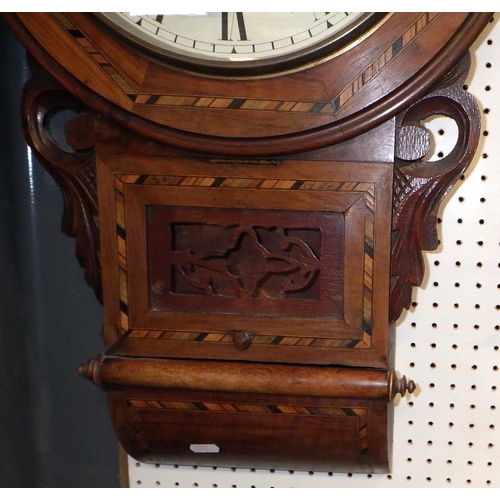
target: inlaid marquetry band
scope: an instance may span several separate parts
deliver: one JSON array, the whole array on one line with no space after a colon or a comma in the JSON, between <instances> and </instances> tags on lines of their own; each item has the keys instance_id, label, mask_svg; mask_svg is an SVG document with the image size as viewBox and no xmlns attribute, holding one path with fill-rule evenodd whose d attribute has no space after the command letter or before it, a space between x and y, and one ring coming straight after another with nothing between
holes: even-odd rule
<instances>
[{"instance_id":1,"label":"inlaid marquetry band","mask_svg":"<svg viewBox=\"0 0 500 500\"><path fill-rule=\"evenodd\" d=\"M332 348L362 348L371 343L369 336L365 338L365 342L361 342L357 339L342 339L320 338L285 336L261 335L255 334L252 338L252 345L270 345ZM234 345L234 334L211 332L191 332L137 329L133 329L124 333L126 337L134 339L151 339L160 340L183 341L209 342Z\"/></svg>"},{"instance_id":2,"label":"inlaid marquetry band","mask_svg":"<svg viewBox=\"0 0 500 500\"><path fill-rule=\"evenodd\" d=\"M51 14L73 39L86 51L89 56L127 97L134 105L143 106L151 106L228 109L239 110L266 111L334 115L362 89L379 74L383 71L386 66L400 54L411 41L420 34L438 17L441 13L424 13L391 43L383 49L377 58L348 84L344 88L341 92L330 101L298 100L281 100L261 98L255 99L225 97L221 96L200 96L139 93L132 82L126 79L84 34L76 28L69 18L62 13Z\"/></svg>"},{"instance_id":3,"label":"inlaid marquetry band","mask_svg":"<svg viewBox=\"0 0 500 500\"><path fill-rule=\"evenodd\" d=\"M120 323L121 329L125 332L129 330L128 307L127 263L126 238L126 230L124 208L124 202L123 183L118 176L115 176L115 190L116 212L116 230L117 242L118 264L120 299Z\"/></svg>"},{"instance_id":4,"label":"inlaid marquetry band","mask_svg":"<svg viewBox=\"0 0 500 500\"><path fill-rule=\"evenodd\" d=\"M64 13L53 13L51 14L54 18L79 45L85 50L88 55L116 85L119 89L132 99L137 93L131 82L126 80L119 72L94 45L72 22Z\"/></svg>"},{"instance_id":5,"label":"inlaid marquetry band","mask_svg":"<svg viewBox=\"0 0 500 500\"><path fill-rule=\"evenodd\" d=\"M152 410L217 413L271 414L278 415L297 415L309 417L339 417L354 418L358 420L359 450L362 455L368 454L368 409L359 407L312 406L301 405L259 404L247 403L184 401L146 400L128 399L126 403L129 408L136 410Z\"/></svg>"},{"instance_id":6,"label":"inlaid marquetry band","mask_svg":"<svg viewBox=\"0 0 500 500\"><path fill-rule=\"evenodd\" d=\"M130 399L125 403L132 410L132 421L137 428L136 435L145 449L149 446L145 435L141 428L141 419L138 411L158 410L163 411L175 411L231 413L287 415L296 415L314 417L341 417L357 419L359 454L365 456L369 453L368 438L368 410L364 408L333 407L319 406L277 405L270 404L266 405L261 405L245 403L225 403L180 401L142 400Z\"/></svg>"},{"instance_id":7,"label":"inlaid marquetry band","mask_svg":"<svg viewBox=\"0 0 500 500\"><path fill-rule=\"evenodd\" d=\"M401 53L408 44L428 27L441 13L424 13L388 47L363 71L343 89L341 93L332 100L333 113L336 113L385 68L397 55Z\"/></svg>"},{"instance_id":8,"label":"inlaid marquetry band","mask_svg":"<svg viewBox=\"0 0 500 500\"><path fill-rule=\"evenodd\" d=\"M368 349L372 346L373 267L375 191L373 183L365 182L250 178L153 175L125 174L116 174L115 179L115 193L117 220L116 225L119 275L120 279L120 324L123 336L128 338L185 341L214 343L226 343L233 342L233 335L217 332L188 332L136 329L130 329L128 314L127 264L126 243L126 225L124 213L124 186L128 184L143 185L216 187L220 188L239 189L251 188L259 189L294 190L346 192L362 192L365 205L364 226L363 312L362 339L333 339L325 333L325 337L318 337L255 335L251 344L290 346L290 347L306 347Z\"/></svg>"}]
</instances>

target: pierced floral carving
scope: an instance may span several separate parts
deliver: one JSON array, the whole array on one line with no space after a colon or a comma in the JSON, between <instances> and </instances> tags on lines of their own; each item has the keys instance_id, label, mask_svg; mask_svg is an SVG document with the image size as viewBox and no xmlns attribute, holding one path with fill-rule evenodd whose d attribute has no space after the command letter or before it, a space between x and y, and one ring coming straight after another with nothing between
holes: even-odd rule
<instances>
[{"instance_id":1,"label":"pierced floral carving","mask_svg":"<svg viewBox=\"0 0 500 500\"><path fill-rule=\"evenodd\" d=\"M307 243L296 237L287 236L285 229L278 227L266 228L241 225L225 229L231 231L231 241L229 247L220 251L201 254L190 251L176 251L173 255L173 264L185 280L208 295L215 295L245 297L257 297L264 294L268 298L286 298L288 292L301 290L309 286L319 273L319 260ZM278 287L270 286L269 277L280 276ZM262 242L263 233L265 233L267 243Z\"/></svg>"}]
</instances>

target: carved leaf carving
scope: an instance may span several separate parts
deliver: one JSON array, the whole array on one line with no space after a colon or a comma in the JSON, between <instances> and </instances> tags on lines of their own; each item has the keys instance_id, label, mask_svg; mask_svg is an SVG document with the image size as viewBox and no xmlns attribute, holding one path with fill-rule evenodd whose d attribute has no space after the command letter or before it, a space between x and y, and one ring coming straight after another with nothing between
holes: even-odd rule
<instances>
[{"instance_id":1,"label":"carved leaf carving","mask_svg":"<svg viewBox=\"0 0 500 500\"><path fill-rule=\"evenodd\" d=\"M180 271L180 275L191 285L203 291L208 295L228 295L239 297L254 297L263 292L268 297L273 294L282 299L287 292L305 289L317 275L319 261L309 246L299 238L287 236L282 228L258 228L250 226L237 226L226 230L232 231L231 246L218 252L200 254L185 250L173 252L173 265ZM271 275L281 275L279 290L266 289L265 281ZM271 240L264 244L259 237L258 230L269 234L276 233L275 241Z\"/></svg>"},{"instance_id":2,"label":"carved leaf carving","mask_svg":"<svg viewBox=\"0 0 500 500\"><path fill-rule=\"evenodd\" d=\"M439 87L419 100L398 117L397 122L398 145L396 152L393 210L391 266L390 310L390 321L395 322L404 308L411 306L412 287L421 285L424 273L424 264L422 251L435 249L439 243L437 235L437 217L440 204L457 180L461 177L473 158L479 139L480 120L478 107L472 96L463 90L463 83L470 65L470 58L468 53L447 77ZM415 127L420 125L420 121L434 115L441 115L451 118L456 122L459 132L457 143L451 153L439 161L431 162L421 159L427 151L422 147L421 133L415 135ZM418 137L414 155L408 150L409 136Z\"/></svg>"},{"instance_id":3,"label":"carved leaf carving","mask_svg":"<svg viewBox=\"0 0 500 500\"><path fill-rule=\"evenodd\" d=\"M99 261L99 250L98 211L94 145L93 141L92 120L87 114L87 110L74 96L46 77L38 75L26 84L23 94L23 115L25 134L28 142L41 164L59 185L64 198L64 211L61 224L63 233L74 238L76 244L75 253L80 264L84 269L86 282L94 289L98 300L102 299L101 280L101 269ZM68 112L64 126L64 139L56 138L50 126L51 118L56 114L64 111Z\"/></svg>"}]
</instances>

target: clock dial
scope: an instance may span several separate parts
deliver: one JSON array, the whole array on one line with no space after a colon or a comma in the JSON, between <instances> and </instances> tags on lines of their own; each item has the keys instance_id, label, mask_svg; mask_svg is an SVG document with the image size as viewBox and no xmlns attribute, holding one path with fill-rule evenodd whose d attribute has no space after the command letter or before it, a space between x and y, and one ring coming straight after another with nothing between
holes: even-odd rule
<instances>
[{"instance_id":1,"label":"clock dial","mask_svg":"<svg viewBox=\"0 0 500 500\"><path fill-rule=\"evenodd\" d=\"M176 14L161 14L133 15L129 13L103 13L99 15L107 24L133 42L155 54L182 65L205 71L253 72L277 70L315 60L343 47L371 27L381 17L373 14L344 12L280 12L276 13L240 12L225 12L219 13L207 12L182 15Z\"/></svg>"}]
</instances>

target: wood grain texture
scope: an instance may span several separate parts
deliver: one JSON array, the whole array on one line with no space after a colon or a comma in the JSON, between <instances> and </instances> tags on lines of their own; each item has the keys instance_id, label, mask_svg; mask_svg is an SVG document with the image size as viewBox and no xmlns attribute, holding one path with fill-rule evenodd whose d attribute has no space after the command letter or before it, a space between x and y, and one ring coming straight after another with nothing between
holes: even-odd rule
<instances>
[{"instance_id":1,"label":"wood grain texture","mask_svg":"<svg viewBox=\"0 0 500 500\"><path fill-rule=\"evenodd\" d=\"M114 61L123 61L124 47L93 23L87 15L75 13L68 15L68 21L83 37L87 36L99 55L85 54L87 43L65 44L62 52L52 43L54 18L51 14L39 13L34 16L5 15L6 20L20 39L45 67L69 89L101 113L111 117L128 128L152 139L186 149L222 154L245 155L290 153L316 149L347 140L367 131L388 120L431 89L458 61L489 20L490 14L443 13L436 17L428 16L419 21L421 14L396 13L367 39L342 55L317 66L289 75L280 75L262 80L224 80L193 75L162 66L151 61L144 67L141 57L128 49L123 63L118 62L110 74L108 66L102 67L101 60L115 54L113 61L107 61L112 68ZM162 85L169 89L181 84L181 94L192 88L194 96L207 93L231 100L235 98L256 99L262 91L276 93L267 99L289 100L285 93L302 89L307 99L327 91L326 99L335 100L335 95L380 57L380 48L385 47L404 47L397 56L380 74L366 85L366 91L349 100L349 110L338 120L335 115L325 122L322 113L316 113L314 105L306 112L288 113L284 120L283 113L240 109L236 105L229 109L188 107L179 114L176 106L157 111L153 106L137 107L122 102L129 91L120 83L130 67L145 72L143 78L133 77L128 84L141 86ZM99 75L107 80L104 86L88 75ZM68 30L66 23L58 19L59 29ZM82 65L74 68L75 57L81 58ZM66 48L79 46L74 55ZM430 29L417 29L422 23ZM310 93L319 83L320 89ZM253 137L251 142L243 137ZM45 15L51 18L45 23ZM346 81L334 81L343 77Z\"/></svg>"},{"instance_id":2,"label":"wood grain texture","mask_svg":"<svg viewBox=\"0 0 500 500\"><path fill-rule=\"evenodd\" d=\"M385 401L273 395L198 391L111 389L106 393L115 428L127 452L138 460L150 463L251 468L258 464L261 468L346 472L381 473L389 471L387 444L391 437L387 423L390 412ZM197 444L213 444L219 449L218 453L194 453L191 446Z\"/></svg>"},{"instance_id":3,"label":"wood grain texture","mask_svg":"<svg viewBox=\"0 0 500 500\"><path fill-rule=\"evenodd\" d=\"M397 131L403 136L408 126L412 129L414 123L434 115L447 116L457 123L459 133L457 142L452 152L443 159L433 162L428 162L417 158L415 162L405 153L401 152L396 162L393 213L393 241L391 263L390 319L392 323L398 318L403 310L411 305L411 291L413 286L420 286L424 272L422 250L434 250L438 246L437 229L437 217L440 204L453 185L462 175L471 162L479 140L480 118L478 107L473 97L463 90L463 84L471 63L468 54L446 78L438 88L408 108L398 119ZM419 157L423 151L417 146Z\"/></svg>"},{"instance_id":4,"label":"wood grain texture","mask_svg":"<svg viewBox=\"0 0 500 500\"><path fill-rule=\"evenodd\" d=\"M119 287L107 310L114 319L114 327L122 331L123 340L111 348L116 355L132 348L135 355L197 357L273 360L273 352L280 352L280 359L290 362L335 363L387 367L387 307L389 238L392 172L388 165L371 163L350 165L320 161L285 161L269 170L253 166L218 166L204 160L171 158L153 159L129 157L126 163L109 157L104 164L115 173L115 189L104 195L116 199L117 225L111 221L103 230L116 233L115 249L120 276ZM278 228L280 220L316 234L315 250L318 255L318 294L298 299L281 296L230 297L228 290L217 296L196 293L170 287L172 258L168 257L173 241L180 241L171 231L180 225L187 228L208 224L212 231L217 227L246 227L244 234L253 234L252 226ZM233 345L234 334L242 331L254 334L250 348L237 352ZM255 262L240 262L241 272L255 273ZM261 246L263 234L254 243L262 260L269 251ZM164 215L148 222L147 210ZM280 271L276 286L283 287L283 273ZM140 174L144 165L148 167L149 175ZM267 270L260 279L271 278ZM332 216L338 228L333 231ZM206 177L207 167L213 175ZM235 275L226 271L221 276ZM328 291L334 285L337 292Z\"/></svg>"},{"instance_id":5,"label":"wood grain texture","mask_svg":"<svg viewBox=\"0 0 500 500\"><path fill-rule=\"evenodd\" d=\"M64 234L75 238L77 259L84 269L86 283L93 288L98 299L102 300L101 279L101 266L99 260L100 241L99 236L97 189L93 129L93 122L85 105L47 76L47 74L40 75L34 78L25 86L23 94L23 123L27 140L40 162L60 187L64 201L64 212L61 227ZM54 116L61 111L70 112L65 122L63 138L57 138L58 131L51 130L50 123Z\"/></svg>"},{"instance_id":6,"label":"wood grain texture","mask_svg":"<svg viewBox=\"0 0 500 500\"><path fill-rule=\"evenodd\" d=\"M392 365L394 341L390 325L410 303L412 286L420 284L423 274L422 251L437 246L436 224L438 205L470 162L478 141L479 117L474 100L461 88L469 66L464 54L489 19L489 14L445 13L397 13L387 17L374 32L340 55L290 72L258 78L223 78L192 73L162 64L124 46L88 14L6 13L4 19L51 77L38 72L26 88L23 109L27 139L66 197L63 230L76 238L78 258L104 307L104 353L81 366L79 372L106 390L113 425L127 453L145 462L234 467L257 467L370 473L389 471L393 397L415 389L415 383L396 377ZM458 143L450 155L432 164L424 160L430 138L419 122L437 113L454 119L459 129ZM56 138L49 124L60 109L70 113L63 140ZM218 453L198 453L199 445L208 445Z\"/></svg>"}]
</instances>

